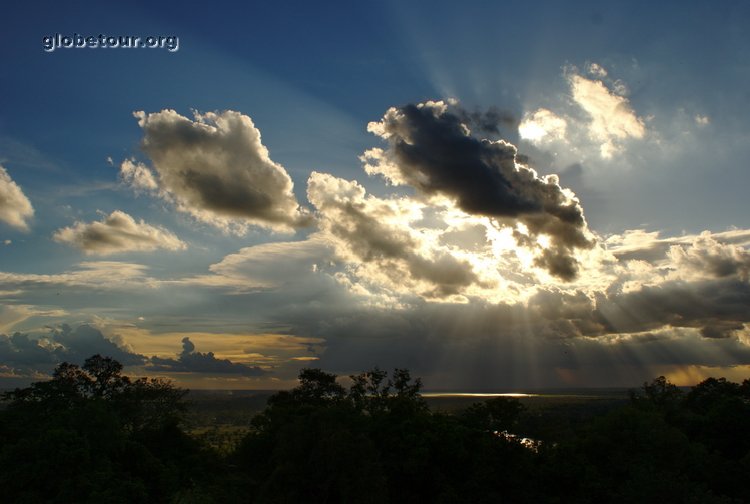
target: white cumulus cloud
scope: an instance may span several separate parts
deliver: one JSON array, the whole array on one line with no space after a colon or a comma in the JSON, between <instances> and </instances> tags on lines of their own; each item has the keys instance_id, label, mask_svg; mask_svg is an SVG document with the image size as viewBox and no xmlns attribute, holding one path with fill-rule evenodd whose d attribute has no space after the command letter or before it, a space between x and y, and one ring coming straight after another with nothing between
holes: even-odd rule
<instances>
[{"instance_id":1,"label":"white cumulus cloud","mask_svg":"<svg viewBox=\"0 0 750 504\"><path fill-rule=\"evenodd\" d=\"M573 99L590 117L588 128L589 134L593 139L600 142L600 152L603 158L608 158L620 150L620 142L629 138L643 138L646 131L643 120L637 116L631 107L628 99L613 92L600 80L591 80L574 73L568 76Z\"/></svg>"},{"instance_id":2,"label":"white cumulus cloud","mask_svg":"<svg viewBox=\"0 0 750 504\"><path fill-rule=\"evenodd\" d=\"M4 167L0 166L0 220L11 226L21 230L28 230L28 221L33 216L34 212L33 208L30 202L19 186L13 181Z\"/></svg>"},{"instance_id":3,"label":"white cumulus cloud","mask_svg":"<svg viewBox=\"0 0 750 504\"><path fill-rule=\"evenodd\" d=\"M261 143L261 136L250 117L235 111L195 113L194 121L171 110L165 110L156 113L134 112L144 133L142 148L153 162L153 171L147 166L126 160L120 167L121 177L136 189L152 191L175 205L178 210L190 214L198 220L241 235L252 225L268 228L278 231L288 231L311 224L311 217L307 211L300 207L293 193L293 182L284 168L270 159L268 149Z\"/></svg>"},{"instance_id":4,"label":"white cumulus cloud","mask_svg":"<svg viewBox=\"0 0 750 504\"><path fill-rule=\"evenodd\" d=\"M158 249L175 250L182 250L186 248L186 244L169 231L165 229L147 224L143 220L137 221L127 213L117 210L100 220L88 223L76 222L73 226L62 228L55 232L53 236L54 240L74 246L89 255L108 255L116 253L132 251L150 251Z\"/></svg>"},{"instance_id":5,"label":"white cumulus cloud","mask_svg":"<svg viewBox=\"0 0 750 504\"><path fill-rule=\"evenodd\" d=\"M142 163L137 162L131 159L125 159L120 166L120 176L124 182L132 187L137 191L141 190L146 191L158 191L158 184L152 170Z\"/></svg>"}]
</instances>

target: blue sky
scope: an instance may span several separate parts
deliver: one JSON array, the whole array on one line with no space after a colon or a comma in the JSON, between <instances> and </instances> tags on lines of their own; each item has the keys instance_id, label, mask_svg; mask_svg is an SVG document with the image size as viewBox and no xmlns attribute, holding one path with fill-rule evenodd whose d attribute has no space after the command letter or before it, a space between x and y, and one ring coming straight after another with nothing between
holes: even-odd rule
<instances>
[{"instance_id":1,"label":"blue sky","mask_svg":"<svg viewBox=\"0 0 750 504\"><path fill-rule=\"evenodd\" d=\"M743 2L474 2L285 3L281 4L181 3L64 6L50 2L8 6L2 22L0 54L5 70L0 88L0 387L40 378L62 360L80 360L97 351L117 354L135 374L164 375L192 387L267 388L289 386L300 367L312 365L345 374L373 367L408 367L432 388L491 388L635 384L661 374L686 385L711 374L741 379L750 373L750 232L747 220L750 48L747 36L750 10ZM180 48L94 48L44 50L43 38L56 35L178 36Z\"/></svg>"}]
</instances>

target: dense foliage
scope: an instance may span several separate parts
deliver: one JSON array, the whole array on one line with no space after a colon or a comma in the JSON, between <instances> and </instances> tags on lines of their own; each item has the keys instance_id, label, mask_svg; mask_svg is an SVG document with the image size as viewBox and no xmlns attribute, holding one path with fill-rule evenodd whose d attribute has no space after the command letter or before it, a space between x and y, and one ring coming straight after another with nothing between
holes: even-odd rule
<instances>
[{"instance_id":1,"label":"dense foliage","mask_svg":"<svg viewBox=\"0 0 750 504\"><path fill-rule=\"evenodd\" d=\"M514 402L501 399L472 409L463 415L446 415L431 413L419 393L420 381L412 381L407 370L396 370L389 379L384 371L377 370L352 377L353 384L348 392L336 382L336 376L317 370L304 370L300 375L300 385L289 392L281 392L271 397L265 411L253 420L254 430L246 438L235 454L234 462L254 479L247 492L261 502L419 502L496 502L504 497L522 501L528 494L527 482L533 475L533 454L515 442L495 435L494 431L511 428L518 410Z\"/></svg>"},{"instance_id":2,"label":"dense foliage","mask_svg":"<svg viewBox=\"0 0 750 504\"><path fill-rule=\"evenodd\" d=\"M165 501L191 485L192 464L202 456L200 447L178 427L186 406L182 399L185 393L163 380L142 378L134 381L121 374L122 365L112 359L96 355L86 360L82 368L65 362L57 367L51 380L5 394L4 400L10 402L0 418L0 500L13 503L66 502L153 502Z\"/></svg>"},{"instance_id":3,"label":"dense foliage","mask_svg":"<svg viewBox=\"0 0 750 504\"><path fill-rule=\"evenodd\" d=\"M351 385L345 389L334 375L315 369L302 370L298 387L271 395L264 410L253 418L247 434L230 453L220 453L186 434L182 420L185 409L184 392L161 380L133 380L121 375L121 366L111 359L93 356L81 367L61 364L51 380L6 394L7 407L0 414L0 500L11 502L431 502L746 502L750 495L750 380L739 384L711 378L685 392L661 377L632 392L628 403L567 423L555 416L544 417L565 427L540 425L517 399L495 398L451 414L431 411L420 392L421 383L403 369L389 374L377 369L351 377ZM522 443L521 435L536 435L538 443Z\"/></svg>"}]
</instances>

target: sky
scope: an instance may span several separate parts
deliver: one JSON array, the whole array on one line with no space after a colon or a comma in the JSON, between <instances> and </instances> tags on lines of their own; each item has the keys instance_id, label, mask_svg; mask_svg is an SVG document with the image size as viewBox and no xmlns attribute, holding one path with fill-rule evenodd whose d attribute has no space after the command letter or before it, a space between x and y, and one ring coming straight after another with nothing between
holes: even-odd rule
<instances>
[{"instance_id":1,"label":"sky","mask_svg":"<svg viewBox=\"0 0 750 504\"><path fill-rule=\"evenodd\" d=\"M531 388L634 386L660 375L686 386L715 375L738 381L750 377L750 169L750 37L750 6L745 2L486 2L227 2L130 2L126 4L29 2L6 5L0 25L0 347L0 387L20 386L45 378L62 361L78 363L97 353L118 359L133 376L162 376L190 388L276 389L292 386L301 367L318 367L344 376L371 369L407 368L431 390L518 390ZM133 36L153 47L104 47L133 44Z\"/></svg>"}]
</instances>

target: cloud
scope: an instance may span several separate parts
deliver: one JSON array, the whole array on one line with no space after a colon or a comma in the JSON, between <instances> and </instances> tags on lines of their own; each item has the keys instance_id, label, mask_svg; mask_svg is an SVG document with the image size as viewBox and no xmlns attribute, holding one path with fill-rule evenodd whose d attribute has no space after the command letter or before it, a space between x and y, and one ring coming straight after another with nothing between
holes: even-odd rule
<instances>
[{"instance_id":1,"label":"cloud","mask_svg":"<svg viewBox=\"0 0 750 504\"><path fill-rule=\"evenodd\" d=\"M705 115L696 114L694 118L696 124L700 126L705 126L710 125L711 121L709 117Z\"/></svg>"},{"instance_id":2,"label":"cloud","mask_svg":"<svg viewBox=\"0 0 750 504\"><path fill-rule=\"evenodd\" d=\"M746 242L749 233L743 229L713 234L706 232L701 234L660 240L657 233L632 231L616 239L624 245L614 253L620 255L620 260L614 264L614 280L604 288L584 288L579 291L574 291L543 287L528 301L532 317L549 322L545 333L559 337L596 337L640 333L668 329L687 328L697 330L701 336L713 338L737 337L738 333L750 320L750 254L744 247L730 242ZM615 240L611 236L607 241L611 245Z\"/></svg>"},{"instance_id":3,"label":"cloud","mask_svg":"<svg viewBox=\"0 0 750 504\"><path fill-rule=\"evenodd\" d=\"M325 309L296 321L294 315L285 317L296 333L326 336L328 348L319 362L322 366L347 372L374 366L397 366L410 368L432 387L448 384L456 386L479 387L488 383L501 383L507 386L543 386L591 382L630 385L657 375L660 366L750 364L750 347L739 339L747 328L747 285L722 281L699 286L673 283L629 293L610 294L543 287L526 303L413 304L401 309ZM706 306L702 308L701 295L708 295Z\"/></svg>"},{"instance_id":4,"label":"cloud","mask_svg":"<svg viewBox=\"0 0 750 504\"><path fill-rule=\"evenodd\" d=\"M64 323L60 328L52 329L52 336L54 341L62 346L63 350L61 354L65 359L75 363L80 363L92 355L97 354L111 357L126 366L131 365L139 365L145 363L145 357L135 353L126 348L121 341L113 341L105 337L100 330L90 325L80 325L74 328Z\"/></svg>"},{"instance_id":5,"label":"cloud","mask_svg":"<svg viewBox=\"0 0 750 504\"><path fill-rule=\"evenodd\" d=\"M743 247L734 244L722 243L706 230L687 245L678 244L670 246L668 254L672 264L678 273L676 276L684 280L696 279L737 277L741 280L747 282L750 276L750 253Z\"/></svg>"},{"instance_id":6,"label":"cloud","mask_svg":"<svg viewBox=\"0 0 750 504\"><path fill-rule=\"evenodd\" d=\"M561 140L565 138L567 127L567 121L563 118L544 108L541 108L532 113L527 113L519 125L518 130L520 137L533 143L543 143L554 140Z\"/></svg>"},{"instance_id":7,"label":"cloud","mask_svg":"<svg viewBox=\"0 0 750 504\"><path fill-rule=\"evenodd\" d=\"M135 287L154 286L156 281L145 274L147 267L140 264L115 261L86 261L78 264L76 269L56 274L35 274L0 272L0 286L11 288L24 288L57 286L76 287L96 289L118 289L124 287Z\"/></svg>"},{"instance_id":8,"label":"cloud","mask_svg":"<svg viewBox=\"0 0 750 504\"><path fill-rule=\"evenodd\" d=\"M390 194L367 190L359 182L317 172L310 174L306 191L318 228L300 240L248 245L216 261L201 275L155 279L144 265L111 261L87 261L59 274L0 273L0 295L14 305L0 313L5 332L39 323L31 316L70 320L115 320L130 329L107 333L109 344L85 329L1 339L0 347L16 361L0 370L19 369L22 357L40 364L32 370L48 369L63 353L82 356L87 348L110 349L112 345L141 359L112 335L121 334L142 354L160 356L140 361L147 371L179 374L179 379L264 384L288 377L311 358L332 371L350 373L377 365L407 367L431 380L431 385L539 384L573 383L573 375L601 383L630 385L654 376L655 366L750 364L749 230L668 237L639 228L601 239L588 229L580 202L554 175L538 176L507 141L480 139L478 132L497 133L515 123L500 112L465 112L454 102L430 102L389 109L382 120L369 126L385 143L364 153L365 170L401 187ZM151 140L150 165L127 159L120 166L121 179L136 190L158 196L182 209L188 199L165 178L179 175L174 159L211 154L205 165L213 169L218 144L233 149L249 136L242 114L234 117L241 125L219 126L226 113L187 119L172 113L143 114L144 145ZM562 114L552 107L522 120L544 131L538 143L578 140L598 158L604 138L587 136L594 119L576 102L568 103L580 113ZM193 195L210 222L225 227L254 225L247 217L219 213ZM106 235L127 226L108 225L116 212L99 221L67 227L80 243L90 227ZM620 137L608 131L615 150L635 136ZM125 215L133 228L161 230ZM588 68L597 79L609 79L605 69ZM608 95L621 98L612 82L604 80ZM173 345L182 340L182 349L175 355ZM294 219L302 217L294 199ZM623 369L640 375L618 375Z\"/></svg>"},{"instance_id":9,"label":"cloud","mask_svg":"<svg viewBox=\"0 0 750 504\"><path fill-rule=\"evenodd\" d=\"M393 288L401 287L428 297L445 297L461 293L463 289L479 280L468 261L455 258L445 247L429 246L412 226L410 221L421 218L420 208L408 199L382 199L366 195L364 188L356 182L348 181L326 174L313 172L308 181L308 198L315 206L319 215L319 227L334 245L338 258L354 265L361 265L358 277L365 277Z\"/></svg>"},{"instance_id":10,"label":"cloud","mask_svg":"<svg viewBox=\"0 0 750 504\"><path fill-rule=\"evenodd\" d=\"M523 264L492 262L489 270L501 270L522 292L498 301L491 297L489 288L476 293L474 283L462 290L467 299L444 298L415 302L412 295L417 292L404 253L424 250L418 236L430 233L426 221L441 228L445 221L412 214L414 201L407 198L374 198L356 183L322 175L308 187L324 199L343 194L334 204L330 219L345 228L336 252L352 254L350 264L340 273L353 281L348 301L299 305L301 298L277 282L279 300L290 294L287 305L295 309L268 312L276 324L289 324L291 333L326 338L326 352L320 356L320 365L345 372L374 366L406 366L435 383L454 383L468 375L467 386L477 386L492 378L499 383L555 383L575 383L575 379L632 384L683 365L744 365L750 362L750 346L744 343L750 322L750 287L745 277L747 230L666 238L640 230L630 234L643 238L637 246L647 248L647 254L618 259L602 244L589 251L603 259L585 263L586 273L572 283L561 283L523 275ZM396 225L396 232L384 233L395 240L372 248L365 238L348 236L358 232L346 212L349 206L358 207L386 229ZM461 231L445 230L437 234L435 243L471 244L471 253L485 250L485 228L466 227ZM392 297L391 304L355 303L353 295L374 285L386 286ZM379 278L374 272L364 271L368 254L370 263L386 270ZM399 290L395 280L382 277L394 270L404 289ZM330 224L323 211L320 220L324 237ZM487 276L471 261L474 270L483 281ZM356 256L348 244L356 243L362 250ZM328 184L342 185L342 191L332 191ZM359 225L360 233L375 224ZM649 243L656 241L659 246L652 250ZM606 243L615 250L613 239Z\"/></svg>"},{"instance_id":11,"label":"cloud","mask_svg":"<svg viewBox=\"0 0 750 504\"><path fill-rule=\"evenodd\" d=\"M353 252L326 230L320 230L308 240L263 244L245 248L216 263L211 273L227 286L225 296L213 286L209 293L197 284L189 290L175 285L175 292L190 291L189 305L160 315L158 303L137 326L158 328L158 333L144 329L141 335L120 328L106 334L122 334L140 354L161 355L145 364L147 372L180 373L179 380L213 378L245 380L264 377L214 360L274 371L264 379L291 378L301 362L296 357L318 358L321 366L343 374L373 367L408 367L434 387L442 385L477 387L490 380L505 386L592 382L630 385L683 365L744 365L749 363L750 285L744 276L745 255L739 250L750 236L748 230L733 230L721 233L663 238L639 231L643 247L656 240L659 246L634 259L613 259L593 265L581 262L587 273L569 284L524 274L523 264L489 260L488 272L501 270L511 283L483 288L475 283L462 288L463 300L456 296L416 298L420 288L428 289L429 284L412 276L407 259L395 258L393 279L376 275L387 264L374 257L369 265L351 255L351 262L336 255ZM472 218L470 227L443 228L446 216L411 215L413 200L401 201L414 251L424 254L439 246L460 258L459 248L467 242L481 258L490 241ZM223 326L247 327L251 320L259 333L185 333L183 328L214 327L219 316ZM48 335L38 345L71 347L75 343ZM178 356L162 357L172 351L167 342L188 338ZM86 287L96 294L92 307L102 306L101 287L91 284ZM490 278L473 258L469 263L482 281ZM372 206L397 204L401 198L376 198ZM142 280L133 279L134 292L148 296ZM256 288L240 290L229 284L229 278ZM379 215L386 228L400 221L395 213L391 220ZM78 354L84 354L87 345L79 335ZM144 306L120 307L140 315ZM215 354L199 352L192 346L212 348ZM730 261L731 268L706 266ZM429 237L432 224L442 229ZM159 297L171 295L171 291L158 290ZM597 246L591 253L607 254ZM507 296L508 289L524 290ZM352 197L341 204L361 201ZM48 369L41 365L27 369Z\"/></svg>"},{"instance_id":12,"label":"cloud","mask_svg":"<svg viewBox=\"0 0 750 504\"><path fill-rule=\"evenodd\" d=\"M131 351L120 341L106 338L98 329L89 325L81 325L74 328L66 324L56 328L50 328L49 332L35 335L17 332L9 336L0 333L0 361L12 370L11 375L15 377L42 378L53 370L56 365L64 361L80 365L87 358L95 354L111 357L125 365L142 365L145 361L145 357Z\"/></svg>"},{"instance_id":13,"label":"cloud","mask_svg":"<svg viewBox=\"0 0 750 504\"><path fill-rule=\"evenodd\" d=\"M207 285L220 285L223 278L228 286L232 286L241 291L278 288L295 289L303 288L313 277L333 259L333 246L317 233L304 241L290 242L275 242L246 247L235 253L227 255L219 262L210 266L209 270L213 273L213 279L202 277L198 281L205 281Z\"/></svg>"},{"instance_id":14,"label":"cloud","mask_svg":"<svg viewBox=\"0 0 750 504\"><path fill-rule=\"evenodd\" d=\"M608 76L608 72L600 65L596 63L590 63L588 66L588 72L595 77L600 78L604 78Z\"/></svg>"},{"instance_id":15,"label":"cloud","mask_svg":"<svg viewBox=\"0 0 750 504\"><path fill-rule=\"evenodd\" d=\"M485 133L498 134L501 132L501 128L514 128L518 126L518 121L513 113L509 111L502 110L496 107L490 107L487 111L477 110L471 112L458 108L455 111L463 123L471 126L474 130ZM450 102L455 100L448 100Z\"/></svg>"},{"instance_id":16,"label":"cloud","mask_svg":"<svg viewBox=\"0 0 750 504\"><path fill-rule=\"evenodd\" d=\"M47 342L32 338L27 334L17 332L9 336L0 333L0 361L9 368L12 376L35 376L40 372L50 372L57 363L61 362L59 352Z\"/></svg>"},{"instance_id":17,"label":"cloud","mask_svg":"<svg viewBox=\"0 0 750 504\"><path fill-rule=\"evenodd\" d=\"M177 359L161 358L155 356L150 359L149 369L154 371L188 373L224 374L256 377L265 375L269 372L257 366L250 366L215 357L213 352L202 353L195 351L195 346L188 337L183 337L182 342L183 349Z\"/></svg>"},{"instance_id":18,"label":"cloud","mask_svg":"<svg viewBox=\"0 0 750 504\"><path fill-rule=\"evenodd\" d=\"M11 226L24 231L29 230L28 221L34 216L34 211L30 202L21 189L12 179L4 167L0 165L0 220Z\"/></svg>"},{"instance_id":19,"label":"cloud","mask_svg":"<svg viewBox=\"0 0 750 504\"><path fill-rule=\"evenodd\" d=\"M609 235L604 242L609 251L620 260L641 260L649 262L655 262L665 259L670 248L676 245L685 246L693 244L698 240L704 241L708 238L721 244L728 245L735 245L743 249L750 247L750 230L744 229L736 229L720 232L713 232L705 231L699 235L689 235L661 238L659 232L647 232L643 230L627 230L620 234Z\"/></svg>"},{"instance_id":20,"label":"cloud","mask_svg":"<svg viewBox=\"0 0 750 504\"><path fill-rule=\"evenodd\" d=\"M186 244L169 231L162 228L147 224L141 219L138 223L129 214L116 210L99 221L95 221L90 223L78 222L73 226L60 229L54 233L53 240L75 246L88 255L109 255L117 253L133 251L151 251L159 249L172 250L183 250L187 248Z\"/></svg>"},{"instance_id":21,"label":"cloud","mask_svg":"<svg viewBox=\"0 0 750 504\"><path fill-rule=\"evenodd\" d=\"M159 186L155 176L151 169L144 164L131 159L125 159L120 166L120 177L124 183L132 187L135 191L156 192Z\"/></svg>"},{"instance_id":22,"label":"cloud","mask_svg":"<svg viewBox=\"0 0 750 504\"><path fill-rule=\"evenodd\" d=\"M600 153L603 158L609 158L620 149L620 142L629 138L643 138L646 131L643 120L636 116L627 98L614 93L600 80L592 80L572 72L568 76L569 83L573 100L590 116L588 131L591 138L600 142ZM602 72L597 72L600 77Z\"/></svg>"},{"instance_id":23,"label":"cloud","mask_svg":"<svg viewBox=\"0 0 750 504\"><path fill-rule=\"evenodd\" d=\"M10 331L22 323L32 318L42 317L47 318L52 317L59 318L67 315L65 310L22 304L11 304L5 303L0 306L0 331ZM23 293L18 289L17 291L0 292L0 298L13 298ZM3 299L4 303L7 300Z\"/></svg>"},{"instance_id":24,"label":"cloud","mask_svg":"<svg viewBox=\"0 0 750 504\"><path fill-rule=\"evenodd\" d=\"M312 224L308 212L299 206L292 191L294 184L284 168L270 159L267 148L261 143L260 132L249 117L234 111L195 113L195 120L190 120L171 109L155 113L135 112L138 122L144 133L141 148L150 157L156 174L144 165L126 159L119 169L123 180L139 190L149 190L174 203L177 209L190 214L198 220L238 234L245 233L250 224L280 231L287 231Z\"/></svg>"},{"instance_id":25,"label":"cloud","mask_svg":"<svg viewBox=\"0 0 750 504\"><path fill-rule=\"evenodd\" d=\"M624 82L612 78L604 67L596 63L589 63L586 68L586 76L573 66L565 68L564 74L569 92L557 97L555 102L545 107L532 108L524 114L518 128L520 138L533 146L552 150L551 154L543 152L533 152L538 157L550 156L556 162L563 160L565 164L580 163L590 157L609 160L622 153L628 140L645 138L647 132L645 120L637 115L627 97L628 89Z\"/></svg>"},{"instance_id":26,"label":"cloud","mask_svg":"<svg viewBox=\"0 0 750 504\"><path fill-rule=\"evenodd\" d=\"M363 155L367 173L383 175L391 184L412 186L427 196L440 196L449 198L465 213L493 218L507 225L522 224L523 229L516 237L527 246L533 246L542 235L549 238L548 246L537 258L537 264L548 269L550 273L566 280L572 280L578 271L574 250L591 248L595 241L588 231L582 208L572 191L561 187L556 175L539 177L534 170L519 162L516 148L508 142L475 139L458 115L449 110L449 105L443 102L427 102L389 109L381 121L368 124L368 130L389 142L389 150L371 149Z\"/></svg>"},{"instance_id":27,"label":"cloud","mask_svg":"<svg viewBox=\"0 0 750 504\"><path fill-rule=\"evenodd\" d=\"M681 281L669 281L653 286L645 286L638 290L617 294L610 297L597 308L618 332L641 332L666 327L699 329L704 337L732 337L734 331L742 329L744 323L750 322L750 284L736 278L723 278L686 283Z\"/></svg>"},{"instance_id":28,"label":"cloud","mask_svg":"<svg viewBox=\"0 0 750 504\"><path fill-rule=\"evenodd\" d=\"M149 319L140 320L135 324L122 321L110 320L101 324L103 332L108 335L118 335L125 339L142 353L164 357L174 352L174 342L188 338L191 345L197 348L210 346L215 356L251 367L257 365L265 369L273 368L276 377L285 372L290 372L289 377L295 377L298 367L294 364L295 358L303 355L316 356L325 352L325 340L321 338L302 337L284 333L252 332L227 333L187 331L182 330L163 332L164 324L156 323L157 332L148 329ZM257 318L267 317L267 312L262 308L250 316ZM240 329L248 329L247 316L244 321L237 324ZM283 293L286 298L300 299L298 294ZM252 312L253 308L244 303L240 305L247 312ZM217 324L212 324L211 329L215 329ZM177 359L183 352L177 354Z\"/></svg>"}]
</instances>

